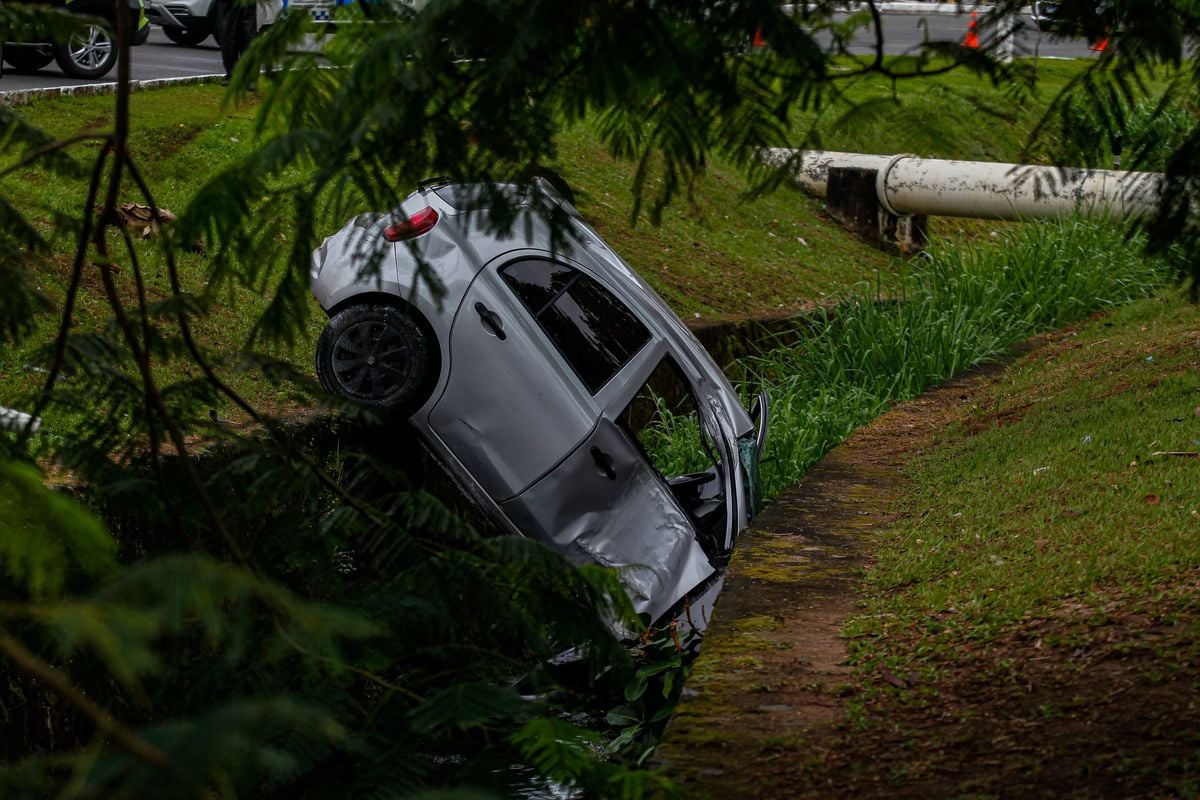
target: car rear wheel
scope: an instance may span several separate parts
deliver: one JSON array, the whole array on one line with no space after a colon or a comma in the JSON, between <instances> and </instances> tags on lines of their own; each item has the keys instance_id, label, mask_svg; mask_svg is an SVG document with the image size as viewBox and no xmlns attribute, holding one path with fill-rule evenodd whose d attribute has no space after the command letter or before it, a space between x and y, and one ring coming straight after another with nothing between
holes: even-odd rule
<instances>
[{"instance_id":1,"label":"car rear wheel","mask_svg":"<svg viewBox=\"0 0 1200 800\"><path fill-rule=\"evenodd\" d=\"M413 412L428 399L437 360L436 345L412 312L384 303L364 303L347 307L333 315L323 331L317 345L316 366L319 379L326 391L368 404L387 412L406 414Z\"/></svg>"},{"instance_id":2,"label":"car rear wheel","mask_svg":"<svg viewBox=\"0 0 1200 800\"><path fill-rule=\"evenodd\" d=\"M82 31L70 37L66 42L55 45L55 59L62 70L72 77L89 79L102 77L110 71L116 62L118 53L112 37L104 27L97 25L89 25Z\"/></svg>"},{"instance_id":3,"label":"car rear wheel","mask_svg":"<svg viewBox=\"0 0 1200 800\"><path fill-rule=\"evenodd\" d=\"M212 32L206 25L200 24L196 26L186 28L168 27L163 28L164 33L170 41L183 46L196 46L209 37Z\"/></svg>"},{"instance_id":4,"label":"car rear wheel","mask_svg":"<svg viewBox=\"0 0 1200 800\"><path fill-rule=\"evenodd\" d=\"M4 54L4 60L15 70L21 72L32 72L40 69L53 62L53 56L22 48L14 47L9 47Z\"/></svg>"}]
</instances>

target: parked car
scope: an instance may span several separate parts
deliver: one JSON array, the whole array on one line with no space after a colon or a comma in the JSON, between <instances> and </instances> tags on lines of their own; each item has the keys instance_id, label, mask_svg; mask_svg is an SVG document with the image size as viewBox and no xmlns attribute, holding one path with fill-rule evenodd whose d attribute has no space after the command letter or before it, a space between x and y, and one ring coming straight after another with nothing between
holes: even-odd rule
<instances>
[{"instance_id":1,"label":"parked car","mask_svg":"<svg viewBox=\"0 0 1200 800\"><path fill-rule=\"evenodd\" d=\"M329 318L317 346L316 371L325 389L407 419L477 503L506 530L541 540L576 562L618 567L636 609L657 620L712 586L751 514L758 464L768 429L765 394L747 411L721 371L680 319L543 178L527 186L424 185L390 212L360 214L312 253L311 288ZM669 410L673 425L689 432L691 465L671 467L643 441L650 424ZM488 208L502 202L517 209L512 226L497 231Z\"/></svg>"},{"instance_id":2,"label":"parked car","mask_svg":"<svg viewBox=\"0 0 1200 800\"><path fill-rule=\"evenodd\" d=\"M188 46L198 45L211 35L219 42L219 36L216 18L216 3L212 0L171 0L167 3L160 0L150 0L147 6L146 14L151 22L160 26L168 39L177 44Z\"/></svg>"},{"instance_id":3,"label":"parked car","mask_svg":"<svg viewBox=\"0 0 1200 800\"><path fill-rule=\"evenodd\" d=\"M144 14L143 0L57 0L50 4L105 20L108 24L87 24L83 30L63 41L6 41L3 47L3 58L14 70L23 72L40 70L55 61L66 75L77 78L94 79L106 76L115 65L118 57L114 34L116 2L128 2L130 9L136 12L136 27L133 45L143 44L149 36L149 23Z\"/></svg>"},{"instance_id":4,"label":"parked car","mask_svg":"<svg viewBox=\"0 0 1200 800\"><path fill-rule=\"evenodd\" d=\"M216 19L216 3L212 0L150 0L146 13L152 22L163 28L164 33L171 41L184 46L196 46L211 35L219 43L220 34ZM322 23L333 22L336 6L354 4L357 0L290 0L283 0L284 14L291 8L293 12L302 10L310 14L314 22ZM423 6L427 0L394 0L400 5L416 10Z\"/></svg>"},{"instance_id":5,"label":"parked car","mask_svg":"<svg viewBox=\"0 0 1200 800\"><path fill-rule=\"evenodd\" d=\"M1055 2L1039 2L1039 0L1034 0L1031 4L1031 15L1039 30L1046 31L1052 30L1056 21L1055 16L1058 9L1059 3Z\"/></svg>"}]
</instances>

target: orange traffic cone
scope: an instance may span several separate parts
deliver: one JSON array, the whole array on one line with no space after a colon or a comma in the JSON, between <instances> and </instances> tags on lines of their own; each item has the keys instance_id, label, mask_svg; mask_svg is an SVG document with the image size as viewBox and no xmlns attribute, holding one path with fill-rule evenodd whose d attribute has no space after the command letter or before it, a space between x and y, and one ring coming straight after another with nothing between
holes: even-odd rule
<instances>
[{"instance_id":1,"label":"orange traffic cone","mask_svg":"<svg viewBox=\"0 0 1200 800\"><path fill-rule=\"evenodd\" d=\"M1089 45L1089 49L1094 52L1101 53L1105 52L1110 41L1106 35L1105 37Z\"/></svg>"},{"instance_id":2,"label":"orange traffic cone","mask_svg":"<svg viewBox=\"0 0 1200 800\"><path fill-rule=\"evenodd\" d=\"M977 33L977 12L973 11L969 22L967 31L962 44L965 47L975 49L979 48L979 39Z\"/></svg>"},{"instance_id":3,"label":"orange traffic cone","mask_svg":"<svg viewBox=\"0 0 1200 800\"><path fill-rule=\"evenodd\" d=\"M752 46L757 48L766 46L766 41L763 36L761 28L756 28L752 41Z\"/></svg>"}]
</instances>

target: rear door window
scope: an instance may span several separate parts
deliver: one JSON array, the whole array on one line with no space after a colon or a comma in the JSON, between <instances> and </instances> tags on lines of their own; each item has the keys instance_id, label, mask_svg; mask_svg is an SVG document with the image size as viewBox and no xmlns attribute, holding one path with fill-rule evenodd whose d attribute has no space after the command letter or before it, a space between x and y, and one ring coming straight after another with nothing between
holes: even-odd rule
<instances>
[{"instance_id":1,"label":"rear door window","mask_svg":"<svg viewBox=\"0 0 1200 800\"><path fill-rule=\"evenodd\" d=\"M507 265L500 272L504 281L515 293L591 394L595 395L650 339L649 332L633 312L590 276L563 264L545 260L526 260Z\"/></svg>"}]
</instances>

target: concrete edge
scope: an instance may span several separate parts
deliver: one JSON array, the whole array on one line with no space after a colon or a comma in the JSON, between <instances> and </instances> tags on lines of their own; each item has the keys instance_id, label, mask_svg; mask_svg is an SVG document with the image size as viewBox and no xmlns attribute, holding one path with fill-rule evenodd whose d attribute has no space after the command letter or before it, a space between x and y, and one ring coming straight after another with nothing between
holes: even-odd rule
<instances>
[{"instance_id":1,"label":"concrete edge","mask_svg":"<svg viewBox=\"0 0 1200 800\"><path fill-rule=\"evenodd\" d=\"M98 83L4 91L0 91L0 104L9 107L26 105L36 99L69 96L81 96L114 94L118 85L115 81ZM223 74L213 74L130 81L132 92L183 85L217 83L223 78Z\"/></svg>"},{"instance_id":2,"label":"concrete edge","mask_svg":"<svg viewBox=\"0 0 1200 800\"><path fill-rule=\"evenodd\" d=\"M987 14L993 10L994 6L982 3L956 2L939 2L927 0L885 0L876 4L878 10L885 13L900 14L915 14L938 13L964 15L974 12ZM847 2L840 5L847 11L861 11L868 10L869 6L863 2ZM794 13L800 8L799 4L787 4L782 7L790 13ZM1027 5L1019 8L1017 13L1031 15L1032 7Z\"/></svg>"}]
</instances>

